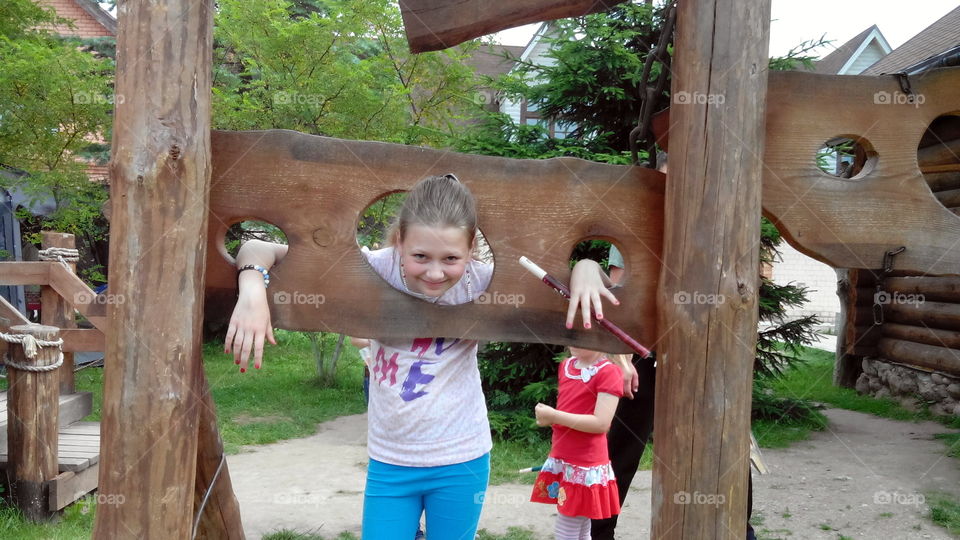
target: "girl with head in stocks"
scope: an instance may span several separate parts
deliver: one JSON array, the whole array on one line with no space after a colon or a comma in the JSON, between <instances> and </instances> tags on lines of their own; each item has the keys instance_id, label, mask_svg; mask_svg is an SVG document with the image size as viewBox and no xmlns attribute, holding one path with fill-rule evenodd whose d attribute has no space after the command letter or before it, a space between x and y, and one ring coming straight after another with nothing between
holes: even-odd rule
<instances>
[{"instance_id":1,"label":"girl with head in stocks","mask_svg":"<svg viewBox=\"0 0 960 540\"><path fill-rule=\"evenodd\" d=\"M427 536L436 540L474 538L489 477L489 453L492 443L477 361L477 340L425 337L414 339L371 340L371 374L368 420L368 450L370 458L364 497L363 537L368 540L410 540L417 533L421 513L426 513ZM493 267L473 258L477 228L476 204L470 191L452 175L426 177L408 193L390 235L391 245L383 249L362 252L373 269L394 288L426 301L446 306L474 301L489 285ZM249 266L255 270L270 268L286 254L288 246L252 241L243 245L237 257L240 292L226 338L226 351L232 352L243 373L252 351L257 369L261 366L264 337L275 345L262 272L241 270Z\"/></svg>"}]
</instances>

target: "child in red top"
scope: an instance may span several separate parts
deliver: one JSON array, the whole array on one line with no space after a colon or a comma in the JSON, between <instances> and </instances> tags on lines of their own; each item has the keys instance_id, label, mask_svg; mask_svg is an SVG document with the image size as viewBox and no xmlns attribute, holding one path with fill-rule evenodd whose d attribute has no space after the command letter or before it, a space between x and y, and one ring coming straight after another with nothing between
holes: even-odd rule
<instances>
[{"instance_id":1,"label":"child in red top","mask_svg":"<svg viewBox=\"0 0 960 540\"><path fill-rule=\"evenodd\" d=\"M620 398L623 394L623 380L620 368L600 352L571 347L571 357L562 361L559 367L558 401L557 409L538 402L535 409L537 424L541 426L553 426L552 449L535 482L531 501L557 505L558 517L556 528L556 540L590 539L591 520L608 518L620 512L618 489L608 454L606 433L609 429Z\"/></svg>"}]
</instances>

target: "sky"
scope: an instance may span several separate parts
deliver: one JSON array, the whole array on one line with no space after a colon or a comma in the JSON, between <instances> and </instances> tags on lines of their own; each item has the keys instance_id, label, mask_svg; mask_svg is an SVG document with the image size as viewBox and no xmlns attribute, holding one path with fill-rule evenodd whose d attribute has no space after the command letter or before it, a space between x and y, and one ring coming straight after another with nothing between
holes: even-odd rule
<instances>
[{"instance_id":1,"label":"sky","mask_svg":"<svg viewBox=\"0 0 960 540\"><path fill-rule=\"evenodd\" d=\"M788 0L772 0L770 51L771 56L781 56L804 41L817 39L823 34L834 43L812 53L822 57L875 23L890 45L894 49L959 5L957 0ZM539 23L500 32L497 36L501 43L509 45L526 45Z\"/></svg>"}]
</instances>

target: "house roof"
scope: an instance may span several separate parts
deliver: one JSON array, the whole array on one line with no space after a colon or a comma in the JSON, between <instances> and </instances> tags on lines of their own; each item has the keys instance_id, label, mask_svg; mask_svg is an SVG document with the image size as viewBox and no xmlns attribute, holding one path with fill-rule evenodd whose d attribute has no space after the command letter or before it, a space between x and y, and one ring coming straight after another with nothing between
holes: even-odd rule
<instances>
[{"instance_id":1,"label":"house roof","mask_svg":"<svg viewBox=\"0 0 960 540\"><path fill-rule=\"evenodd\" d=\"M479 47L465 62L473 67L478 75L484 75L495 78L510 71L525 48L521 46L512 46L492 44L486 44Z\"/></svg>"},{"instance_id":2,"label":"house roof","mask_svg":"<svg viewBox=\"0 0 960 540\"><path fill-rule=\"evenodd\" d=\"M817 73L834 75L839 74L848 66L853 63L858 55L863 52L872 40L876 40L885 51L890 52L890 48L879 29L876 25L872 25L836 49L828 55L814 64L814 71Z\"/></svg>"},{"instance_id":3,"label":"house roof","mask_svg":"<svg viewBox=\"0 0 960 540\"><path fill-rule=\"evenodd\" d=\"M117 22L114 16L99 6L99 3L93 0L73 0L78 5L113 35L115 36L117 31Z\"/></svg>"},{"instance_id":4,"label":"house roof","mask_svg":"<svg viewBox=\"0 0 960 540\"><path fill-rule=\"evenodd\" d=\"M867 75L876 75L887 73L909 72L910 68L959 45L960 45L960 6L958 6L886 56L867 68L862 74Z\"/></svg>"}]
</instances>

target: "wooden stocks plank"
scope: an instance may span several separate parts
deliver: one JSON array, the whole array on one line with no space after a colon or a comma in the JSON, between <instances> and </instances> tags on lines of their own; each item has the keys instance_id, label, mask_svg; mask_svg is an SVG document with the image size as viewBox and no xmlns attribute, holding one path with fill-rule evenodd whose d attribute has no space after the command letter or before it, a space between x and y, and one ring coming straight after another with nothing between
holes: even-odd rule
<instances>
[{"instance_id":1,"label":"wooden stocks plank","mask_svg":"<svg viewBox=\"0 0 960 540\"><path fill-rule=\"evenodd\" d=\"M903 245L908 249L895 257L895 270L936 275L960 275L960 219L936 199L917 165L917 147L928 126L938 117L960 109L960 68L944 68L910 79L914 97L906 97L894 76L830 76L795 71L770 73L763 175L763 209L793 248L836 268L880 268L884 252ZM865 148L869 157L862 173L853 179L841 179L822 172L816 165L815 155L824 142L839 136L857 139ZM668 143L666 130L673 122L662 114L654 124L661 145Z\"/></svg>"},{"instance_id":2,"label":"wooden stocks plank","mask_svg":"<svg viewBox=\"0 0 960 540\"><path fill-rule=\"evenodd\" d=\"M213 132L213 182L208 256L208 316L227 316L235 301L236 271L223 246L226 227L241 220L260 219L280 226L291 244L288 256L273 270L269 292L274 324L281 328L346 332L350 335L390 337L442 336L492 340L573 344L613 352L626 352L626 347L606 332L563 328L567 302L527 272L516 261L524 255L565 281L569 278L568 258L577 242L593 237L615 241L622 250L630 275L623 289L616 291L622 307L605 307L606 316L642 342L654 341L655 293L659 276L662 235L663 174L644 168L598 164L576 159L520 160L471 155L393 144L339 140L286 131ZM495 271L486 301L462 306L435 306L390 287L367 265L357 246L356 229L360 213L381 195L408 189L425 176L449 172L456 173L477 197L480 227L495 256Z\"/></svg>"},{"instance_id":3,"label":"wooden stocks plank","mask_svg":"<svg viewBox=\"0 0 960 540\"><path fill-rule=\"evenodd\" d=\"M651 538L661 539L741 539L745 537L752 377L758 317L760 206L770 0L692 0L679 3L672 85L672 136L665 196L664 251L658 303L658 335Z\"/></svg>"},{"instance_id":4,"label":"wooden stocks plank","mask_svg":"<svg viewBox=\"0 0 960 540\"><path fill-rule=\"evenodd\" d=\"M400 0L400 6L410 50L415 53L448 48L474 38L505 29L530 23L584 15L608 9L625 0L525 0L521 2L501 0L497 1L485 0Z\"/></svg>"}]
</instances>

